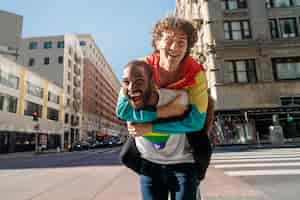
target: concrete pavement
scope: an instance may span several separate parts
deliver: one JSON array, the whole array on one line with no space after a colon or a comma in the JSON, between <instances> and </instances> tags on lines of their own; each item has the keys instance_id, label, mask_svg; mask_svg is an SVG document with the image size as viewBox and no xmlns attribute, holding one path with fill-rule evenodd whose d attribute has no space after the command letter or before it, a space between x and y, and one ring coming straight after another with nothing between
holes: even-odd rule
<instances>
[{"instance_id":1,"label":"concrete pavement","mask_svg":"<svg viewBox=\"0 0 300 200\"><path fill-rule=\"evenodd\" d=\"M50 195L52 199L68 199L68 197L79 199L89 199L98 200L102 199L125 200L130 200L141 199L139 181L139 177L128 169L120 165L118 166L110 167L106 166L96 167L79 167L67 170L60 169L50 168L48 173L42 172L49 175L52 173L56 174L61 172L61 180L58 181L64 183L61 187L47 186L48 189L39 193L35 193L32 197L32 199L39 200L49 199ZM210 167L206 176L206 178L201 184L202 196L204 200L268 200L268 197L261 191L248 184L238 177L233 177L225 175L223 170ZM21 153L0 155L0 162L4 162L6 158L28 157L36 155L30 153ZM67 179L72 174L76 174L77 175L71 179L70 184L65 184ZM93 179L93 177L99 177L103 180ZM50 184L51 178L47 180L47 184ZM53 183L57 181L54 176ZM78 194L73 192L78 190ZM80 196L81 192L83 196Z\"/></svg>"},{"instance_id":2,"label":"concrete pavement","mask_svg":"<svg viewBox=\"0 0 300 200\"><path fill-rule=\"evenodd\" d=\"M231 177L224 175L223 171L218 169L213 168L209 168L206 178L201 185L201 192L203 200L268 200L267 196L246 183L242 182L239 178ZM96 199L103 199L126 200L130 200L141 199L139 188L139 177L129 170L125 168L117 179L100 194Z\"/></svg>"}]
</instances>

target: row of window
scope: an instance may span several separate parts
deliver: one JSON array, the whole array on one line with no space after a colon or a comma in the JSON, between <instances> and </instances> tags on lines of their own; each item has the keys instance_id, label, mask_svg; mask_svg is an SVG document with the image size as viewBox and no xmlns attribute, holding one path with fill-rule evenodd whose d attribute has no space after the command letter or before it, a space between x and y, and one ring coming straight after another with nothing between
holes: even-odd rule
<instances>
[{"instance_id":1,"label":"row of window","mask_svg":"<svg viewBox=\"0 0 300 200\"><path fill-rule=\"evenodd\" d=\"M298 37L299 35L299 30L296 16L291 18L290 18L269 19L269 24L272 38L291 38ZM250 25L249 20L238 20L236 21L225 21L224 24L224 35L225 39L230 40L239 40L248 39L252 38ZM300 17L299 20L300 22Z\"/></svg>"},{"instance_id":2,"label":"row of window","mask_svg":"<svg viewBox=\"0 0 300 200\"><path fill-rule=\"evenodd\" d=\"M36 41L33 41L29 42L29 47L27 47L31 50L37 49L39 48L38 45L39 43ZM43 43L43 48L45 49L49 49L53 48L53 43L55 42L50 41L46 41L44 42ZM58 41L57 44L57 46L55 47L60 48L64 48L64 41Z\"/></svg>"},{"instance_id":3,"label":"row of window","mask_svg":"<svg viewBox=\"0 0 300 200\"><path fill-rule=\"evenodd\" d=\"M266 0L266 6L269 8L280 8L295 7L300 6L300 0Z\"/></svg>"},{"instance_id":4,"label":"row of window","mask_svg":"<svg viewBox=\"0 0 300 200\"><path fill-rule=\"evenodd\" d=\"M65 116L64 120L65 124L68 124L70 120L71 125L74 125L75 126L79 124L80 117L79 116L71 115L71 117L69 113L65 113Z\"/></svg>"},{"instance_id":5,"label":"row of window","mask_svg":"<svg viewBox=\"0 0 300 200\"><path fill-rule=\"evenodd\" d=\"M300 106L300 96L283 96L285 97L280 97L281 103L283 106L287 106L292 105L290 106L296 105Z\"/></svg>"},{"instance_id":6,"label":"row of window","mask_svg":"<svg viewBox=\"0 0 300 200\"><path fill-rule=\"evenodd\" d=\"M255 59L247 59L245 60L233 60L225 61L225 68L226 66L225 75L224 73L226 82L233 83L257 83L256 68ZM291 58L274 58L271 60L274 74L274 79L277 80L300 80L300 57L295 57Z\"/></svg>"},{"instance_id":7,"label":"row of window","mask_svg":"<svg viewBox=\"0 0 300 200\"><path fill-rule=\"evenodd\" d=\"M16 113L17 111L18 98L8 95L2 94L0 92L0 110L6 112ZM31 116L32 116L34 112L37 112L39 116L40 117L41 117L43 106L29 101L25 101L24 108L24 115ZM57 121L59 120L59 111L55 109L47 107L47 119Z\"/></svg>"},{"instance_id":8,"label":"row of window","mask_svg":"<svg viewBox=\"0 0 300 200\"><path fill-rule=\"evenodd\" d=\"M29 58L28 65L28 66L32 66L31 67L36 65L36 63L35 58ZM49 57L45 57L43 60L43 64L45 65L49 65L50 63L50 59ZM64 60L63 56L58 56L58 61L57 59L58 64L63 64Z\"/></svg>"},{"instance_id":9,"label":"row of window","mask_svg":"<svg viewBox=\"0 0 300 200\"><path fill-rule=\"evenodd\" d=\"M1 70L0 71L0 84L13 89L19 89L19 77L16 76L10 73L5 72ZM43 97L43 88L29 81L27 81L26 84L26 92L31 95L41 98ZM50 101L59 104L59 96L53 93L49 92L48 93L48 101Z\"/></svg>"},{"instance_id":10,"label":"row of window","mask_svg":"<svg viewBox=\"0 0 300 200\"><path fill-rule=\"evenodd\" d=\"M265 0L266 6L268 8L284 8L295 7L300 6L300 0ZM229 10L244 9L248 7L247 4L247 0L222 0L221 3L222 9L225 10Z\"/></svg>"},{"instance_id":11,"label":"row of window","mask_svg":"<svg viewBox=\"0 0 300 200\"><path fill-rule=\"evenodd\" d=\"M24 108L24 115L31 116L32 116L34 112L37 112L39 117L41 118L43 107L43 106L29 101L25 101ZM59 111L55 109L47 107L47 119L57 121L59 120Z\"/></svg>"}]
</instances>

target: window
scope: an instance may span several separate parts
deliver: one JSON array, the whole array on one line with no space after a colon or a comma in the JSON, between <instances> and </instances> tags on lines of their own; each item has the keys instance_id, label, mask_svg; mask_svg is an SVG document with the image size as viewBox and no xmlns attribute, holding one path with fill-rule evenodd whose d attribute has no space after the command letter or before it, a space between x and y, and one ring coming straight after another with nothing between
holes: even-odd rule
<instances>
[{"instance_id":1,"label":"window","mask_svg":"<svg viewBox=\"0 0 300 200\"><path fill-rule=\"evenodd\" d=\"M266 4L268 8L284 8L291 7L300 6L300 0L266 0Z\"/></svg>"},{"instance_id":2,"label":"window","mask_svg":"<svg viewBox=\"0 0 300 200\"><path fill-rule=\"evenodd\" d=\"M63 64L63 59L64 61L63 56L59 56L58 58L58 62L59 64Z\"/></svg>"},{"instance_id":3,"label":"window","mask_svg":"<svg viewBox=\"0 0 300 200\"><path fill-rule=\"evenodd\" d=\"M34 112L37 112L38 113L38 117L41 117L42 115L42 106L40 105L29 101L25 101L24 110L24 115L31 116L32 116Z\"/></svg>"},{"instance_id":4,"label":"window","mask_svg":"<svg viewBox=\"0 0 300 200\"><path fill-rule=\"evenodd\" d=\"M296 18L282 18L280 19L269 19L269 23L271 32L271 37L274 38L293 38L298 36L299 35L296 20Z\"/></svg>"},{"instance_id":5,"label":"window","mask_svg":"<svg viewBox=\"0 0 300 200\"><path fill-rule=\"evenodd\" d=\"M72 66L72 61L70 60L68 60L68 67L71 68Z\"/></svg>"},{"instance_id":6,"label":"window","mask_svg":"<svg viewBox=\"0 0 300 200\"><path fill-rule=\"evenodd\" d=\"M67 77L70 82L71 80L71 72L68 72L68 73Z\"/></svg>"},{"instance_id":7,"label":"window","mask_svg":"<svg viewBox=\"0 0 300 200\"><path fill-rule=\"evenodd\" d=\"M44 59L44 63L45 65L49 65L50 63L50 58L49 57L45 57Z\"/></svg>"},{"instance_id":8,"label":"window","mask_svg":"<svg viewBox=\"0 0 300 200\"><path fill-rule=\"evenodd\" d=\"M224 22L224 33L225 39L234 40L238 40L247 39L251 38L251 34L249 21L247 20L244 20L240 21L228 21Z\"/></svg>"},{"instance_id":9,"label":"window","mask_svg":"<svg viewBox=\"0 0 300 200\"><path fill-rule=\"evenodd\" d=\"M57 95L49 91L48 94L48 101L58 104L59 104L59 95Z\"/></svg>"},{"instance_id":10,"label":"window","mask_svg":"<svg viewBox=\"0 0 300 200\"><path fill-rule=\"evenodd\" d=\"M239 60L229 61L225 61L226 66L226 70L225 75L226 82L237 83L255 83L257 82L255 64L255 60L253 59L250 59L246 60Z\"/></svg>"},{"instance_id":11,"label":"window","mask_svg":"<svg viewBox=\"0 0 300 200\"><path fill-rule=\"evenodd\" d=\"M70 56L72 56L73 52L72 48L70 46L69 51Z\"/></svg>"},{"instance_id":12,"label":"window","mask_svg":"<svg viewBox=\"0 0 300 200\"><path fill-rule=\"evenodd\" d=\"M71 92L71 88L69 84L67 87L67 93L70 94Z\"/></svg>"},{"instance_id":13,"label":"window","mask_svg":"<svg viewBox=\"0 0 300 200\"><path fill-rule=\"evenodd\" d=\"M275 80L293 80L300 79L300 57L292 57L290 58L273 58L272 61L273 68L274 72Z\"/></svg>"},{"instance_id":14,"label":"window","mask_svg":"<svg viewBox=\"0 0 300 200\"><path fill-rule=\"evenodd\" d=\"M30 58L28 64L30 66L34 66L35 64L35 59L34 58Z\"/></svg>"},{"instance_id":15,"label":"window","mask_svg":"<svg viewBox=\"0 0 300 200\"><path fill-rule=\"evenodd\" d=\"M69 122L69 114L67 113L66 112L64 120L65 124L68 124Z\"/></svg>"},{"instance_id":16,"label":"window","mask_svg":"<svg viewBox=\"0 0 300 200\"><path fill-rule=\"evenodd\" d=\"M52 42L51 41L47 41L45 42L44 43L44 49L48 49L52 48Z\"/></svg>"},{"instance_id":17,"label":"window","mask_svg":"<svg viewBox=\"0 0 300 200\"><path fill-rule=\"evenodd\" d=\"M298 31L297 27L296 18L286 18L284 19L279 19L279 23L281 35L282 38L286 38L297 37L298 35Z\"/></svg>"},{"instance_id":18,"label":"window","mask_svg":"<svg viewBox=\"0 0 300 200\"><path fill-rule=\"evenodd\" d=\"M16 113L17 111L17 107L18 99L15 97L3 94L0 93L0 110L6 112Z\"/></svg>"},{"instance_id":19,"label":"window","mask_svg":"<svg viewBox=\"0 0 300 200\"><path fill-rule=\"evenodd\" d=\"M58 41L57 44L57 48L64 48L64 41Z\"/></svg>"},{"instance_id":20,"label":"window","mask_svg":"<svg viewBox=\"0 0 300 200\"><path fill-rule=\"evenodd\" d=\"M284 106L289 106L289 105L291 106L296 105L300 106L300 96L283 96L285 97L280 97L281 105Z\"/></svg>"},{"instance_id":21,"label":"window","mask_svg":"<svg viewBox=\"0 0 300 200\"><path fill-rule=\"evenodd\" d=\"M37 49L37 47L38 43L34 41L31 41L29 44L29 48L30 50Z\"/></svg>"},{"instance_id":22,"label":"window","mask_svg":"<svg viewBox=\"0 0 300 200\"><path fill-rule=\"evenodd\" d=\"M246 0L222 0L222 6L223 10L229 10L240 9L247 8L247 5Z\"/></svg>"},{"instance_id":23,"label":"window","mask_svg":"<svg viewBox=\"0 0 300 200\"><path fill-rule=\"evenodd\" d=\"M43 96L43 88L40 87L28 81L25 83L27 83L27 87L26 90L28 94L38 97L42 98Z\"/></svg>"},{"instance_id":24,"label":"window","mask_svg":"<svg viewBox=\"0 0 300 200\"><path fill-rule=\"evenodd\" d=\"M2 84L3 85L14 89L18 89L19 87L19 77L16 76L12 74L5 72L0 69L0 84Z\"/></svg>"},{"instance_id":25,"label":"window","mask_svg":"<svg viewBox=\"0 0 300 200\"><path fill-rule=\"evenodd\" d=\"M48 107L47 112L47 119L51 120L58 121L59 117L59 111L55 109L51 108Z\"/></svg>"},{"instance_id":26,"label":"window","mask_svg":"<svg viewBox=\"0 0 300 200\"><path fill-rule=\"evenodd\" d=\"M80 46L86 46L86 41L82 41L84 40L80 41Z\"/></svg>"},{"instance_id":27,"label":"window","mask_svg":"<svg viewBox=\"0 0 300 200\"><path fill-rule=\"evenodd\" d=\"M67 98L67 106L70 106L71 105L71 101L70 98Z\"/></svg>"},{"instance_id":28,"label":"window","mask_svg":"<svg viewBox=\"0 0 300 200\"><path fill-rule=\"evenodd\" d=\"M276 19L269 19L269 24L271 32L271 38L279 38L279 32L278 28L277 21Z\"/></svg>"}]
</instances>

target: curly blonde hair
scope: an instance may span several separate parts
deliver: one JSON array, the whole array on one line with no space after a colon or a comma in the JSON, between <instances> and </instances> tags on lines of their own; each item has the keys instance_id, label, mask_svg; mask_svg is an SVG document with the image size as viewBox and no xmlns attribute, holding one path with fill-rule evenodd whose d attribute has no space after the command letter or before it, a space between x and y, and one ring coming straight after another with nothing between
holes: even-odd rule
<instances>
[{"instance_id":1,"label":"curly blonde hair","mask_svg":"<svg viewBox=\"0 0 300 200\"><path fill-rule=\"evenodd\" d=\"M178 30L184 32L187 36L187 40L188 45L186 55L188 55L198 38L197 35L197 31L196 29L190 21L174 16L169 16L162 19L156 23L153 29L152 34L152 45L154 49L154 52L158 52L157 45L156 47L156 42L162 37L162 33L166 30Z\"/></svg>"}]
</instances>

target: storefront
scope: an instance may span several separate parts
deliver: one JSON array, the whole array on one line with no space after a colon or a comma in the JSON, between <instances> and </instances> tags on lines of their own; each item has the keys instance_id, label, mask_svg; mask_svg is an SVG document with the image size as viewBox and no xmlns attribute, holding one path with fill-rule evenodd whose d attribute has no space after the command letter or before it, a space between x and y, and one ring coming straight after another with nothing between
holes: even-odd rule
<instances>
[{"instance_id":1,"label":"storefront","mask_svg":"<svg viewBox=\"0 0 300 200\"><path fill-rule=\"evenodd\" d=\"M218 111L216 114L217 118L216 123L215 131L221 144L247 144L266 143L270 143L270 126L274 125L274 123L278 123L282 127L283 131L284 138L292 141L294 139L300 138L300 106L280 106L282 107L264 108L257 108L238 110Z\"/></svg>"}]
</instances>

